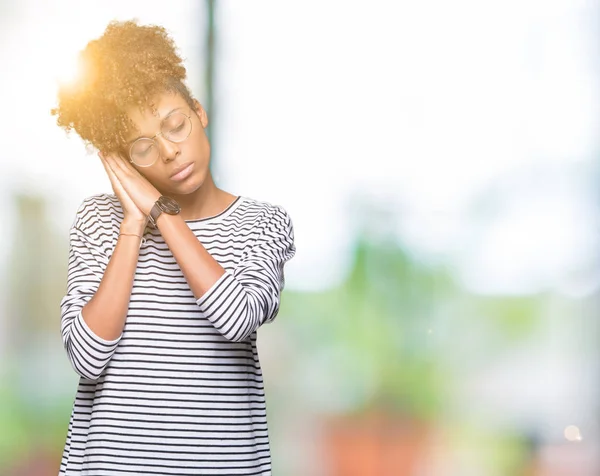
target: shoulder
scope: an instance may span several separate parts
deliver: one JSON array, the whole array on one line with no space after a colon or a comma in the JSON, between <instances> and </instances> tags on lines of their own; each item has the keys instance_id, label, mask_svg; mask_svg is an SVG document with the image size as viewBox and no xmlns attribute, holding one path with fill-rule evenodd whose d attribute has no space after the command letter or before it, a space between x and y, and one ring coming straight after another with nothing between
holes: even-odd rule
<instances>
[{"instance_id":1,"label":"shoulder","mask_svg":"<svg viewBox=\"0 0 600 476\"><path fill-rule=\"evenodd\" d=\"M295 254L294 231L292 220L288 212L283 206L264 201L243 197L243 200L235 211L240 213L238 219L249 224L255 240L254 243L260 246L266 246L270 247L272 252L284 256L286 260L290 258Z\"/></svg>"},{"instance_id":2,"label":"shoulder","mask_svg":"<svg viewBox=\"0 0 600 476\"><path fill-rule=\"evenodd\" d=\"M115 223L120 223L123 218L123 213L121 205L117 197L113 194L107 194L103 193L90 196L84 199L78 207L73 224L73 228L77 228L81 231L85 232L94 231L102 228L107 229L112 228Z\"/></svg>"},{"instance_id":3,"label":"shoulder","mask_svg":"<svg viewBox=\"0 0 600 476\"><path fill-rule=\"evenodd\" d=\"M267 227L274 227L286 230L292 228L292 220L288 212L283 206L247 197L240 197L241 201L236 211L240 214L253 221L254 226L262 228Z\"/></svg>"}]
</instances>

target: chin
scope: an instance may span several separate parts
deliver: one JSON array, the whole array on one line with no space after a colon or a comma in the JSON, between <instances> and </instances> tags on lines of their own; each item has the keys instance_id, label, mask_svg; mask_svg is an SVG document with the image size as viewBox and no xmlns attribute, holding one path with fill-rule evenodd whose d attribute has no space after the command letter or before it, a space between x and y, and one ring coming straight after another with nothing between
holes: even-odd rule
<instances>
[{"instance_id":1,"label":"chin","mask_svg":"<svg viewBox=\"0 0 600 476\"><path fill-rule=\"evenodd\" d=\"M200 189L203 185L205 181L207 175L205 169L200 171L192 174L189 178L184 181L180 183L171 183L169 187L169 192L176 195L189 195L194 193Z\"/></svg>"}]
</instances>

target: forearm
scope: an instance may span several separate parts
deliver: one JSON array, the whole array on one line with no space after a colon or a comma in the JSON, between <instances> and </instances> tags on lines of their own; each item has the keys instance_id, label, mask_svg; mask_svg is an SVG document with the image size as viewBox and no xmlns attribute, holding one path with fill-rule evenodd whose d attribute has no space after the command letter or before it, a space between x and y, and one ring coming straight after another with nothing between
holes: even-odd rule
<instances>
[{"instance_id":1,"label":"forearm","mask_svg":"<svg viewBox=\"0 0 600 476\"><path fill-rule=\"evenodd\" d=\"M120 231L120 235L116 246L97 291L91 300L82 308L82 316L86 324L98 337L110 341L116 339L122 334L127 314L139 254L140 242L143 229L142 224L130 223L122 223Z\"/></svg>"},{"instance_id":2,"label":"forearm","mask_svg":"<svg viewBox=\"0 0 600 476\"><path fill-rule=\"evenodd\" d=\"M215 328L228 340L237 342L245 340L265 321L274 317L278 309L280 284L277 270L268 268L279 265L260 261L272 258L272 253L268 252L269 258L261 257L254 265L246 261L242 272L238 266L235 271L227 272L208 252L180 216L161 215L157 221L158 227L181 269L197 300L201 316L211 322Z\"/></svg>"},{"instance_id":3,"label":"forearm","mask_svg":"<svg viewBox=\"0 0 600 476\"><path fill-rule=\"evenodd\" d=\"M157 221L158 227L164 239L181 269L196 299L204 295L219 279L225 272L224 268L214 259L193 233L180 215L172 215L162 214Z\"/></svg>"}]
</instances>

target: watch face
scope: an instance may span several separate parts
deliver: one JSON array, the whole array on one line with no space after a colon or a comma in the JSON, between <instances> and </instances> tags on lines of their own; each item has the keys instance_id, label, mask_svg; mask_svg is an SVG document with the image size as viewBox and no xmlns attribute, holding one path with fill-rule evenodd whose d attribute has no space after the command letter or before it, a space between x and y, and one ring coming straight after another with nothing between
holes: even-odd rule
<instances>
[{"instance_id":1,"label":"watch face","mask_svg":"<svg viewBox=\"0 0 600 476\"><path fill-rule=\"evenodd\" d=\"M173 215L180 213L180 207L178 203L173 199L165 196L161 196L158 201L160 204L161 208L165 213Z\"/></svg>"}]
</instances>

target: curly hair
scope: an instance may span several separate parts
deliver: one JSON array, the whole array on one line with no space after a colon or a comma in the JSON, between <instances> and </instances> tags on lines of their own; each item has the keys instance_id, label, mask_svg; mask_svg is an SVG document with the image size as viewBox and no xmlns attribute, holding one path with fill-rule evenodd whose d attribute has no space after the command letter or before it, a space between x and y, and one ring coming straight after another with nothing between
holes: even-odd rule
<instances>
[{"instance_id":1,"label":"curly hair","mask_svg":"<svg viewBox=\"0 0 600 476\"><path fill-rule=\"evenodd\" d=\"M135 21L118 22L112 21L100 38L90 41L80 55L81 74L74 83L60 86L58 93L58 106L51 110L51 114L57 116L57 124L68 132L74 130L87 143L106 153L123 151L128 136L136 129L125 110L136 106L143 110L147 108L154 110L153 99L158 94L169 92L179 93L194 110L194 103L190 92L185 84L186 70L171 38L163 27L153 25L141 26Z\"/></svg>"}]
</instances>

